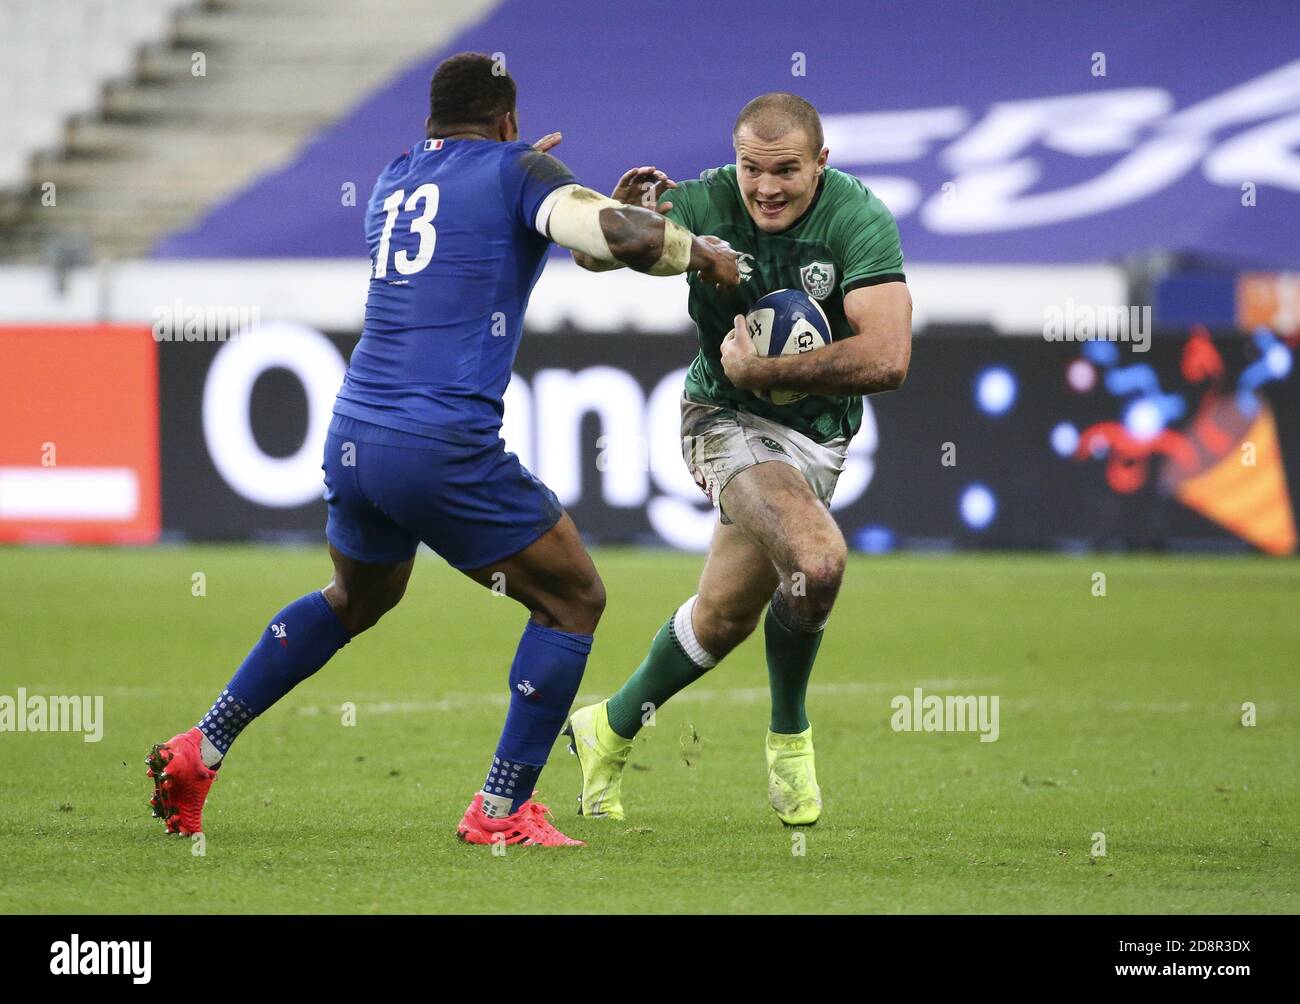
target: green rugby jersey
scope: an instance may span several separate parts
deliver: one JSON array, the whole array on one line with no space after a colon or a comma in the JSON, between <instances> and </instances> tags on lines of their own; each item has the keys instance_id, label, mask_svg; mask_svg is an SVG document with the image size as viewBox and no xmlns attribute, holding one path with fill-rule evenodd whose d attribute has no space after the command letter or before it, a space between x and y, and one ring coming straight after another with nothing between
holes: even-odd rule
<instances>
[{"instance_id":1,"label":"green rugby jersey","mask_svg":"<svg viewBox=\"0 0 1300 1004\"><path fill-rule=\"evenodd\" d=\"M720 359L721 342L732 328L734 315L747 313L759 297L783 288L801 289L817 300L828 318L834 340L854 336L843 308L844 295L858 287L904 279L902 254L896 224L888 208L857 178L835 169L825 169L812 204L792 227L778 234L768 234L758 227L743 204L734 165L704 171L698 180L683 182L664 196L674 204L667 216L699 235L715 235L728 241L740 257L741 285L733 290L718 291L689 273L689 312L697 328L700 350L689 371L685 387L691 399L748 412L776 421L819 442L854 435L861 424L862 397L809 395L790 405L778 406L734 385L726 377Z\"/></svg>"}]
</instances>

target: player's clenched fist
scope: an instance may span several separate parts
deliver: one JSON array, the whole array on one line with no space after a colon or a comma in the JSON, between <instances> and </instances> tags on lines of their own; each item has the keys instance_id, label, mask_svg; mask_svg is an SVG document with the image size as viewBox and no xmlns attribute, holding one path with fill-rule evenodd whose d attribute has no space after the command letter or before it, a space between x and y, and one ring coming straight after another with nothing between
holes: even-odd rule
<instances>
[{"instance_id":1,"label":"player's clenched fist","mask_svg":"<svg viewBox=\"0 0 1300 1004\"><path fill-rule=\"evenodd\" d=\"M746 327L746 316L738 313L734 319L734 328L723 338L720 351L723 368L727 377L736 388L753 390L758 388L758 372L762 361Z\"/></svg>"}]
</instances>

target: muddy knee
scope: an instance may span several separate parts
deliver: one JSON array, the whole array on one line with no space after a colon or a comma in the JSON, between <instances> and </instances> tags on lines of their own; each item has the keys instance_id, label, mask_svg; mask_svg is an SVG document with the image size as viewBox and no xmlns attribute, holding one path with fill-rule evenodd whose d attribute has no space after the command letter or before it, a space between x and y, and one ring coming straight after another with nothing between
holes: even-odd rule
<instances>
[{"instance_id":1,"label":"muddy knee","mask_svg":"<svg viewBox=\"0 0 1300 1004\"><path fill-rule=\"evenodd\" d=\"M801 563L800 567L783 576L778 592L779 602L805 630L818 630L829 617L842 582L847 556L842 542L839 547L830 546Z\"/></svg>"}]
</instances>

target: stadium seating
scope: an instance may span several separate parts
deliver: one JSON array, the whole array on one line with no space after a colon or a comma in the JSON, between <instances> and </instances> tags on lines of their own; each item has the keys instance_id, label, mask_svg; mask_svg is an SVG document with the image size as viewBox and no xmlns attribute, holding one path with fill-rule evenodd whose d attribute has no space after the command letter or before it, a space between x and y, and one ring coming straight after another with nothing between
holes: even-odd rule
<instances>
[{"instance_id":1,"label":"stadium seating","mask_svg":"<svg viewBox=\"0 0 1300 1004\"><path fill-rule=\"evenodd\" d=\"M0 84L3 107L17 109L0 132L0 192L8 192L8 213L0 212L0 260L33 261L48 259L51 247L74 247L81 257L115 260L144 256L160 234L170 232L286 159L305 141L416 56L441 45L488 5L486 0L400 0L366 8L363 19L349 0L61 0L20 5L14 24L3 33L0 56L7 68ZM56 184L57 218L28 195L47 181Z\"/></svg>"},{"instance_id":2,"label":"stadium seating","mask_svg":"<svg viewBox=\"0 0 1300 1004\"><path fill-rule=\"evenodd\" d=\"M9 21L0 37L0 58L7 70L0 78L0 105L8 113L0 125L0 187L12 189L27 183L29 161L36 153L60 148L68 118L88 113L97 107L102 88L108 81L131 74L139 47L163 39L175 11L195 0L60 0L54 3L11 4Z\"/></svg>"}]
</instances>

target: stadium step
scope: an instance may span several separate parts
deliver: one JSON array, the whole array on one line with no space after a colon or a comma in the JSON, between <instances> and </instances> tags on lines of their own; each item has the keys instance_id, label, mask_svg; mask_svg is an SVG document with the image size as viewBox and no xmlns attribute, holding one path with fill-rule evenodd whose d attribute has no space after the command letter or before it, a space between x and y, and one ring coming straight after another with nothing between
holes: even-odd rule
<instances>
[{"instance_id":1,"label":"stadium step","mask_svg":"<svg viewBox=\"0 0 1300 1004\"><path fill-rule=\"evenodd\" d=\"M54 118L33 125L50 151L30 161L27 186L18 185L7 201L5 232L0 233L0 261L42 261L52 246L86 238L101 259L142 257L166 233L200 217L213 204L233 194L256 177L285 163L315 132L333 122L413 60L443 44L490 9L494 0L389 0L385 4L361 5L352 0L204 0L182 7L166 18L165 40L138 48L126 76L104 86L97 114ZM40 205L40 185L49 180L57 186L56 212ZM194 75L195 53L203 53L203 76ZM411 119L417 128L424 110L412 108ZM158 19L157 8L140 15Z\"/></svg>"}]
</instances>

